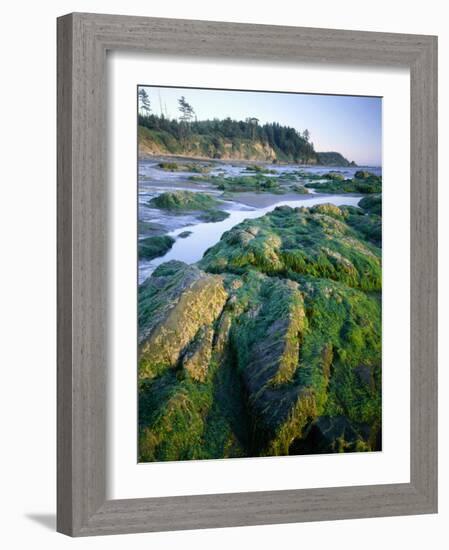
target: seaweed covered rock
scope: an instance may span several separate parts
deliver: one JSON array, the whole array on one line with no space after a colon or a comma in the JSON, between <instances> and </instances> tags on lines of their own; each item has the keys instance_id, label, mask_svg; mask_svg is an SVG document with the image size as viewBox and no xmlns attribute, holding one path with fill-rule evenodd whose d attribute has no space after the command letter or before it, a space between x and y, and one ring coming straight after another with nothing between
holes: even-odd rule
<instances>
[{"instance_id":1,"label":"seaweed covered rock","mask_svg":"<svg viewBox=\"0 0 449 550\"><path fill-rule=\"evenodd\" d=\"M235 352L237 367L247 393L250 413L253 424L258 427L254 432L253 444L261 454L275 437L277 431L299 400L305 403L301 390L294 382L297 369L301 368L299 360L303 336L307 323L303 297L296 282L268 277L255 273L248 274L246 283L237 291L234 309L234 322L231 329L231 344ZM307 405L314 407L313 399Z\"/></svg>"},{"instance_id":2,"label":"seaweed covered rock","mask_svg":"<svg viewBox=\"0 0 449 550\"><path fill-rule=\"evenodd\" d=\"M382 214L382 195L372 195L362 198L359 203L359 207L368 212L372 214L375 214L379 216Z\"/></svg>"},{"instance_id":3,"label":"seaweed covered rock","mask_svg":"<svg viewBox=\"0 0 449 550\"><path fill-rule=\"evenodd\" d=\"M180 164L176 162L169 161L158 162L157 166L159 169L170 172L184 172L205 173L209 172L213 166L208 163L187 162Z\"/></svg>"},{"instance_id":4,"label":"seaweed covered rock","mask_svg":"<svg viewBox=\"0 0 449 550\"><path fill-rule=\"evenodd\" d=\"M367 210L323 204L315 207L295 209L281 207L261 218L245 221L224 234L220 242L209 250L197 265L190 266L180 262L163 263L141 287L139 293L140 362L139 373L139 456L142 461L281 455L321 452L347 452L380 449L381 409L381 344L380 247L367 236L357 220L381 219Z\"/></svg>"},{"instance_id":5,"label":"seaweed covered rock","mask_svg":"<svg viewBox=\"0 0 449 550\"><path fill-rule=\"evenodd\" d=\"M381 286L381 251L366 241L360 233L346 223L344 212L336 206L323 204L312 208L292 208L285 206L276 208L273 212L259 219L245 221L224 234L220 242L208 250L199 264L206 271L217 273L229 272L240 273L252 268L267 274L285 276L295 279L299 276L306 275L338 281L352 287L367 290L378 290Z\"/></svg>"},{"instance_id":6,"label":"seaweed covered rock","mask_svg":"<svg viewBox=\"0 0 449 550\"><path fill-rule=\"evenodd\" d=\"M302 185L291 185L290 187L291 191L292 191L297 194L309 194L309 190Z\"/></svg>"},{"instance_id":7,"label":"seaweed covered rock","mask_svg":"<svg viewBox=\"0 0 449 550\"><path fill-rule=\"evenodd\" d=\"M144 238L139 240L138 245L138 250L139 258L150 260L162 256L168 252L174 244L175 240L174 238L168 235L162 235L160 236L152 236Z\"/></svg>"},{"instance_id":8,"label":"seaweed covered rock","mask_svg":"<svg viewBox=\"0 0 449 550\"><path fill-rule=\"evenodd\" d=\"M329 453L365 451L370 450L367 440L369 440L370 432L369 425L357 423L352 423L344 416L336 416L334 417L322 416L310 424L307 429L303 439L294 441L291 446L290 450L291 454Z\"/></svg>"},{"instance_id":9,"label":"seaweed covered rock","mask_svg":"<svg viewBox=\"0 0 449 550\"><path fill-rule=\"evenodd\" d=\"M241 377L248 400L250 418L253 426L252 447L258 455L275 455L292 453L293 442L302 440L312 421L324 414L345 416L352 422L364 421L373 427L380 424L380 370L381 352L380 341L381 327L380 304L378 298L335 282L306 277L299 283L250 271L243 277L244 283L235 293L233 303L233 321L230 333L230 344L234 350L236 367ZM366 369L370 372L370 383L367 384Z\"/></svg>"},{"instance_id":10,"label":"seaweed covered rock","mask_svg":"<svg viewBox=\"0 0 449 550\"><path fill-rule=\"evenodd\" d=\"M182 366L188 373L192 379L201 382L205 381L212 355L212 344L214 332L210 326L202 326L199 330L194 340L188 347L181 360Z\"/></svg>"},{"instance_id":11,"label":"seaweed covered rock","mask_svg":"<svg viewBox=\"0 0 449 550\"><path fill-rule=\"evenodd\" d=\"M220 204L220 201L205 193L179 190L175 191L165 192L153 198L149 202L150 205L158 208L173 211L195 211L210 210Z\"/></svg>"},{"instance_id":12,"label":"seaweed covered rock","mask_svg":"<svg viewBox=\"0 0 449 550\"><path fill-rule=\"evenodd\" d=\"M198 217L200 221L207 223L211 223L223 221L224 219L228 218L230 214L223 210L216 209L212 210L208 210L201 213Z\"/></svg>"},{"instance_id":13,"label":"seaweed covered rock","mask_svg":"<svg viewBox=\"0 0 449 550\"><path fill-rule=\"evenodd\" d=\"M155 271L139 288L139 379L149 378L153 377L167 368L176 366L184 349L193 339L201 327L211 325L220 315L227 298L221 277L207 274L196 267L175 260L161 265Z\"/></svg>"},{"instance_id":14,"label":"seaweed covered rock","mask_svg":"<svg viewBox=\"0 0 449 550\"><path fill-rule=\"evenodd\" d=\"M323 178L336 181L344 181L345 179L344 175L342 173L336 172L329 172L324 175Z\"/></svg>"},{"instance_id":15,"label":"seaweed covered rock","mask_svg":"<svg viewBox=\"0 0 449 550\"><path fill-rule=\"evenodd\" d=\"M153 461L182 460L247 456L249 447L248 435L249 431L245 401L240 379L230 357L228 340L231 323L229 312L224 312L213 324L201 327L184 348L177 366L163 370L155 376L141 379L139 383L139 461L146 462Z\"/></svg>"},{"instance_id":16,"label":"seaweed covered rock","mask_svg":"<svg viewBox=\"0 0 449 550\"><path fill-rule=\"evenodd\" d=\"M182 214L189 213L198 213L198 219L204 222L216 222L221 221L229 217L229 213L218 208L223 203L210 195L205 193L186 191L173 191L163 193L153 198L149 202L150 206L176 213Z\"/></svg>"},{"instance_id":17,"label":"seaweed covered rock","mask_svg":"<svg viewBox=\"0 0 449 550\"><path fill-rule=\"evenodd\" d=\"M359 233L366 239L380 248L382 243L382 220L381 216L382 210L382 200L380 195L373 195L362 198L359 203L359 208L347 206L342 207L341 209L345 218L345 222Z\"/></svg>"},{"instance_id":18,"label":"seaweed covered rock","mask_svg":"<svg viewBox=\"0 0 449 550\"><path fill-rule=\"evenodd\" d=\"M141 382L139 389L139 461L144 462L165 460L185 460L203 458L203 436L207 412L211 406L213 398L209 385L199 384L190 379L179 380L174 371L170 370L153 380L148 379Z\"/></svg>"},{"instance_id":19,"label":"seaweed covered rock","mask_svg":"<svg viewBox=\"0 0 449 550\"><path fill-rule=\"evenodd\" d=\"M266 175L268 173L258 171L254 174L250 175L231 176L219 175L197 176L191 176L189 180L197 182L206 182L216 186L219 189L223 191L234 192L244 192L248 191L267 192L281 192L282 190L279 184L279 178Z\"/></svg>"},{"instance_id":20,"label":"seaweed covered rock","mask_svg":"<svg viewBox=\"0 0 449 550\"><path fill-rule=\"evenodd\" d=\"M249 165L246 167L246 171L268 174L276 174L276 170L270 169L266 166L257 164L251 164L253 165Z\"/></svg>"},{"instance_id":21,"label":"seaweed covered rock","mask_svg":"<svg viewBox=\"0 0 449 550\"><path fill-rule=\"evenodd\" d=\"M330 193L342 193L379 194L382 190L382 177L369 172L361 171L357 171L353 179L346 179L340 174L326 174L322 177L327 180L308 183L306 185L307 188L313 188L319 192Z\"/></svg>"},{"instance_id":22,"label":"seaweed covered rock","mask_svg":"<svg viewBox=\"0 0 449 550\"><path fill-rule=\"evenodd\" d=\"M370 172L362 170L355 171L354 178L359 179L365 179L369 178L372 174Z\"/></svg>"},{"instance_id":23,"label":"seaweed covered rock","mask_svg":"<svg viewBox=\"0 0 449 550\"><path fill-rule=\"evenodd\" d=\"M261 390L265 387L273 388L287 383L292 380L298 365L300 342L305 328L306 318L303 300L298 284L292 281L265 277L259 277L257 284L257 294L253 294L245 312L239 315L233 328L234 341L238 357L239 368L245 378L248 391L253 395L259 395ZM249 291L244 285L240 291L240 303L248 298L243 295Z\"/></svg>"}]
</instances>

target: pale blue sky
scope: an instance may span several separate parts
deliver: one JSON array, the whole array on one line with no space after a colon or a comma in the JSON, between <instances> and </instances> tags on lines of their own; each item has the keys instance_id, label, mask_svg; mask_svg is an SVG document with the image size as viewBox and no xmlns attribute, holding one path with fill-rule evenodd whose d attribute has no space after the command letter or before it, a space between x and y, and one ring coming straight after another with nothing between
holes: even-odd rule
<instances>
[{"instance_id":1,"label":"pale blue sky","mask_svg":"<svg viewBox=\"0 0 449 550\"><path fill-rule=\"evenodd\" d=\"M244 120L248 117L257 117L261 124L268 122L276 122L293 127L302 132L307 127L316 151L338 151L349 160L353 160L360 165L372 165L381 166L382 136L382 99L377 97L369 97L261 92L213 90L186 88L169 88L145 86L150 98L152 113L161 114L161 107L170 118L178 118L179 114L177 101L182 94L195 110L198 120L230 117L236 120Z\"/></svg>"}]
</instances>

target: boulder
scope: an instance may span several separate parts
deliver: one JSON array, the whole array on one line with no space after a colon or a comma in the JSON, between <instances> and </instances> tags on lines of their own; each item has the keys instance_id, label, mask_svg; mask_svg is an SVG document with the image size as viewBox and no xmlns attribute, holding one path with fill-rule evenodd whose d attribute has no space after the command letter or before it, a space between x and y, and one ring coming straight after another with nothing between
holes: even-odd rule
<instances>
[{"instance_id":1,"label":"boulder","mask_svg":"<svg viewBox=\"0 0 449 550\"><path fill-rule=\"evenodd\" d=\"M359 221L379 217L361 210L320 205L319 207L294 209L284 206L261 218L245 221L224 234L196 266L173 261L162 264L139 289L139 408L140 458L144 461L279 455L379 450L381 443L381 350L380 247L365 236Z\"/></svg>"},{"instance_id":2,"label":"boulder","mask_svg":"<svg viewBox=\"0 0 449 550\"><path fill-rule=\"evenodd\" d=\"M170 250L174 243L175 239L168 235L163 235L159 236L152 236L144 238L139 240L138 245L138 253L140 259L145 259L150 260L164 255Z\"/></svg>"},{"instance_id":3,"label":"boulder","mask_svg":"<svg viewBox=\"0 0 449 550\"><path fill-rule=\"evenodd\" d=\"M220 315L228 296L224 288L222 277L206 273L195 266L190 266L181 262L173 261L161 265L141 287L139 293L139 380L154 376L166 368L176 367L182 353L195 337L201 327L210 326Z\"/></svg>"}]
</instances>

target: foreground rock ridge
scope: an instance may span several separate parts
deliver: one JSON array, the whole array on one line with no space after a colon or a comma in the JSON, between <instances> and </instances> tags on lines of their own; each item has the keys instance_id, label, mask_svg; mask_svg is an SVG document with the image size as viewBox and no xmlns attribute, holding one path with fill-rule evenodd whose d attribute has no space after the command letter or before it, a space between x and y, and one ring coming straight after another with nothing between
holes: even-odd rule
<instances>
[{"instance_id":1,"label":"foreground rock ridge","mask_svg":"<svg viewBox=\"0 0 449 550\"><path fill-rule=\"evenodd\" d=\"M280 207L260 218L245 221L229 230L194 266L175 261L165 262L139 287L139 462L305 454L381 450L381 239L380 196L361 201L361 208L335 206L328 204L305 208Z\"/></svg>"}]
</instances>

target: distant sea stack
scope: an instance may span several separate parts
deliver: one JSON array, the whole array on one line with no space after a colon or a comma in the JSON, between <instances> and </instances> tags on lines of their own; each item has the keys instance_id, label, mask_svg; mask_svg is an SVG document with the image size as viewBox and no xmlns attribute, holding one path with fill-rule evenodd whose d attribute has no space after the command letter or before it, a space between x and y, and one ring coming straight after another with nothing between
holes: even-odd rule
<instances>
[{"instance_id":1,"label":"distant sea stack","mask_svg":"<svg viewBox=\"0 0 449 550\"><path fill-rule=\"evenodd\" d=\"M358 165L353 161L349 161L338 152L317 152L318 162L319 165L334 166L347 167L351 166L354 167Z\"/></svg>"}]
</instances>

